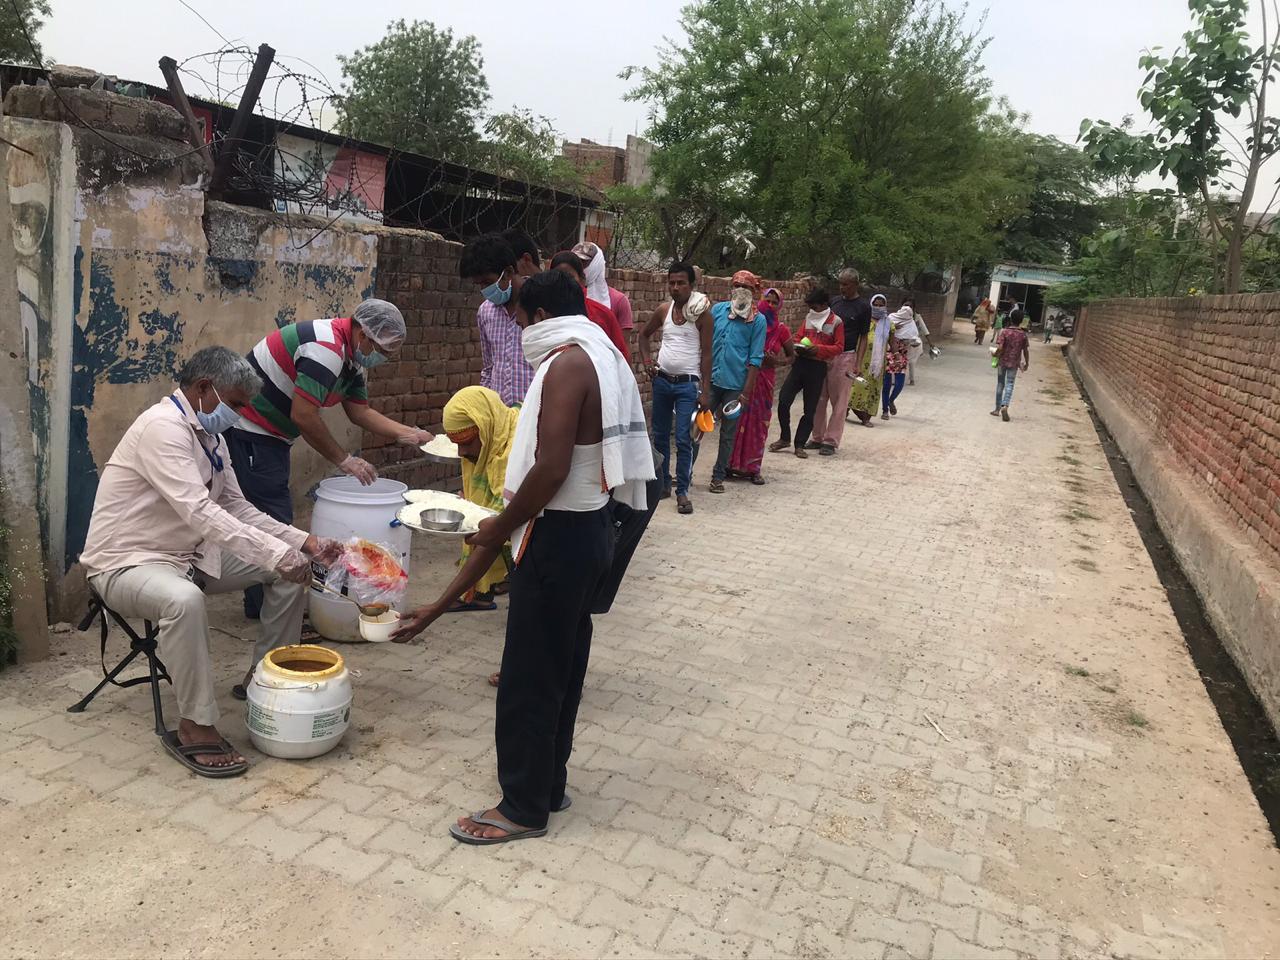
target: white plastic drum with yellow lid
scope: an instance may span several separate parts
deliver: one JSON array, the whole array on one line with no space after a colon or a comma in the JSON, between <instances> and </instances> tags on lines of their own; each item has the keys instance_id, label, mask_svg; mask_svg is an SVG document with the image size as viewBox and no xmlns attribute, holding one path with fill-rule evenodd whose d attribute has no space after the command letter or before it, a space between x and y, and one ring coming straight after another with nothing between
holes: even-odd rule
<instances>
[{"instance_id":1,"label":"white plastic drum with yellow lid","mask_svg":"<svg viewBox=\"0 0 1280 960\"><path fill-rule=\"evenodd\" d=\"M309 758L322 755L336 746L348 729L353 695L351 679L342 656L334 650L319 645L294 645L273 649L259 662L247 692L246 724L254 747L268 756L287 759Z\"/></svg>"}]
</instances>

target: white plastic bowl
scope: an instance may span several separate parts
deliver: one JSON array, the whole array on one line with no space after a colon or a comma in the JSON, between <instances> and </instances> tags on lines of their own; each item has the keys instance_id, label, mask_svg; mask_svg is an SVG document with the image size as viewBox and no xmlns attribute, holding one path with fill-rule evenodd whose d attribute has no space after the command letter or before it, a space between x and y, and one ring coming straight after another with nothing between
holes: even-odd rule
<instances>
[{"instance_id":1,"label":"white plastic bowl","mask_svg":"<svg viewBox=\"0 0 1280 960\"><path fill-rule=\"evenodd\" d=\"M392 610L373 618L361 613L359 620L359 633L368 642L389 642L392 633L396 630L399 624L400 616L398 612Z\"/></svg>"}]
</instances>

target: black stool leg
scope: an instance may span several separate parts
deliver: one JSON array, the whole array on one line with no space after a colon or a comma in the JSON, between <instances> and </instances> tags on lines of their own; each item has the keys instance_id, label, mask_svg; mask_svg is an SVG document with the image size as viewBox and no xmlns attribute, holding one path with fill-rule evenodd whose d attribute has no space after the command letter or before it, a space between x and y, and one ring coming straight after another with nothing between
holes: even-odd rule
<instances>
[{"instance_id":1,"label":"black stool leg","mask_svg":"<svg viewBox=\"0 0 1280 960\"><path fill-rule=\"evenodd\" d=\"M84 711L88 705L105 686L110 683L143 651L136 647L114 668L106 675L102 681L78 702L67 709L67 712L79 713ZM152 670L154 678L154 664Z\"/></svg>"},{"instance_id":2,"label":"black stool leg","mask_svg":"<svg viewBox=\"0 0 1280 960\"><path fill-rule=\"evenodd\" d=\"M161 677L168 679L167 671L158 668L158 660L154 653L156 646L155 642L157 631L149 621L145 623L147 640L149 641L148 660L151 681L150 686L152 693L156 735L163 737L167 732L164 721L162 707L159 682Z\"/></svg>"}]
</instances>

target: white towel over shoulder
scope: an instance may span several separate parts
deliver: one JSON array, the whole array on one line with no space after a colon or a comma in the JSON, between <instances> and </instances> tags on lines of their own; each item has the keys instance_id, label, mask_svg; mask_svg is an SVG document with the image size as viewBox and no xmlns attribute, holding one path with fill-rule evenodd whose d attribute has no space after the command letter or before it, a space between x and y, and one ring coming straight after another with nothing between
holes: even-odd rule
<instances>
[{"instance_id":1,"label":"white towel over shoulder","mask_svg":"<svg viewBox=\"0 0 1280 960\"><path fill-rule=\"evenodd\" d=\"M583 316L552 318L525 328L522 337L526 357L536 370L520 411L505 476L504 499L509 503L535 462L543 385L548 370L554 361L553 352L567 344L576 344L584 350L593 364L599 383L603 433L602 453L604 482L613 498L638 510L647 510L646 483L655 477L653 457L640 394L631 368L601 328ZM526 529L523 525L512 534L513 555L519 556Z\"/></svg>"}]
</instances>

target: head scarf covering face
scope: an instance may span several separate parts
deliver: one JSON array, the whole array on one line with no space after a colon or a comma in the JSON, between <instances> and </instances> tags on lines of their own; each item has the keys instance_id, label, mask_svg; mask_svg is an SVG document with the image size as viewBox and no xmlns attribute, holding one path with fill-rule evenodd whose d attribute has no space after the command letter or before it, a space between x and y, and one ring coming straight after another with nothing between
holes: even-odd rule
<instances>
[{"instance_id":1,"label":"head scarf covering face","mask_svg":"<svg viewBox=\"0 0 1280 960\"><path fill-rule=\"evenodd\" d=\"M762 283L759 277L749 271L744 269L734 273L731 279L731 286L740 287L745 287L751 290L758 297Z\"/></svg>"},{"instance_id":2,"label":"head scarf covering face","mask_svg":"<svg viewBox=\"0 0 1280 960\"><path fill-rule=\"evenodd\" d=\"M870 301L874 320L874 329L870 370L873 377L879 377L883 370L883 365L890 329L890 324L887 312L887 299L881 294L874 294Z\"/></svg>"},{"instance_id":3,"label":"head scarf covering face","mask_svg":"<svg viewBox=\"0 0 1280 960\"><path fill-rule=\"evenodd\" d=\"M474 436L480 438L481 448L475 464L463 457L461 463L463 495L473 503L493 509L503 509L503 486L518 415L517 409L507 407L496 392L485 387L469 386L454 394L444 408L443 421L445 432L456 442L466 442Z\"/></svg>"},{"instance_id":4,"label":"head scarf covering face","mask_svg":"<svg viewBox=\"0 0 1280 960\"><path fill-rule=\"evenodd\" d=\"M608 290L606 264L603 252L596 243L582 242L572 247L572 252L583 265L586 284L586 297L607 307L611 305Z\"/></svg>"},{"instance_id":5,"label":"head scarf covering face","mask_svg":"<svg viewBox=\"0 0 1280 960\"><path fill-rule=\"evenodd\" d=\"M778 321L776 311L772 303L762 298L757 305L757 311L765 317L768 329L771 330L777 325Z\"/></svg>"}]
</instances>

